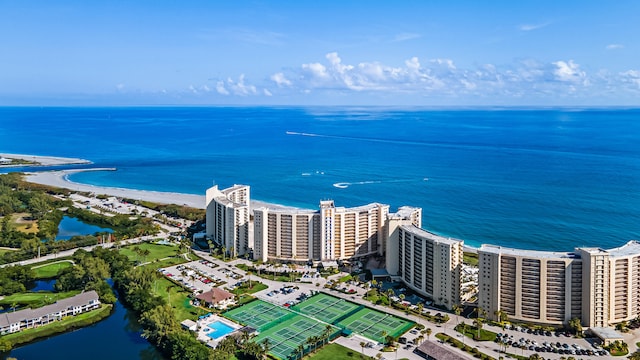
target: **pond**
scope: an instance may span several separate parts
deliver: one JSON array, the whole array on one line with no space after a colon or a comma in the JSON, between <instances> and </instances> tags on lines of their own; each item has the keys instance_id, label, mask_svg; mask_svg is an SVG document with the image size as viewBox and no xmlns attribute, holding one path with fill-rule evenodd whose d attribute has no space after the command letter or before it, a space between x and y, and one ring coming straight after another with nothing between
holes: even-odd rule
<instances>
[{"instance_id":1,"label":"pond","mask_svg":"<svg viewBox=\"0 0 640 360\"><path fill-rule=\"evenodd\" d=\"M112 229L99 227L99 226L87 224L81 221L76 218L65 216L60 223L58 229L58 234L55 240L68 240L74 236L85 235L92 235L98 232L107 232L111 233L114 231Z\"/></svg>"},{"instance_id":2,"label":"pond","mask_svg":"<svg viewBox=\"0 0 640 360\"><path fill-rule=\"evenodd\" d=\"M56 279L49 279L45 280L36 280L32 283L35 285L27 290L34 292L43 291L54 291L54 286L56 282Z\"/></svg>"}]
</instances>

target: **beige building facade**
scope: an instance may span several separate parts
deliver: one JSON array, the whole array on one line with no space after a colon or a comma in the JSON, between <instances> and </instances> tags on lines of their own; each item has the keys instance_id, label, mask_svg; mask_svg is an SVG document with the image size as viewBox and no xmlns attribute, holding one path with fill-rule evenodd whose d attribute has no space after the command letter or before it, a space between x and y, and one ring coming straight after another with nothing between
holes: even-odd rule
<instances>
[{"instance_id":1,"label":"beige building facade","mask_svg":"<svg viewBox=\"0 0 640 360\"><path fill-rule=\"evenodd\" d=\"M254 259L265 261L269 260L286 261L323 261L348 259L380 253L386 237L386 221L389 209L388 205L375 203L353 208L336 207L332 200L320 201L320 209L316 211L312 210L285 208L281 209L259 208L254 210Z\"/></svg>"},{"instance_id":2,"label":"beige building facade","mask_svg":"<svg viewBox=\"0 0 640 360\"><path fill-rule=\"evenodd\" d=\"M250 235L250 190L249 186L243 185L235 185L229 188L221 190L216 185L206 190L206 237L216 243L223 246L226 251L233 256L241 256L245 254L254 246Z\"/></svg>"},{"instance_id":3,"label":"beige building facade","mask_svg":"<svg viewBox=\"0 0 640 360\"><path fill-rule=\"evenodd\" d=\"M392 275L400 276L405 285L421 295L432 298L435 304L444 306L449 309L456 305L461 303L461 276L463 256L463 241L447 238L433 234L418 227L406 219L403 225L400 220L397 227L392 229L387 248L387 271Z\"/></svg>"},{"instance_id":4,"label":"beige building facade","mask_svg":"<svg viewBox=\"0 0 640 360\"><path fill-rule=\"evenodd\" d=\"M572 318L580 318L584 327L604 327L636 318L640 313L640 243L632 241L619 248L607 250L596 248L578 248L573 252L568 253L522 250L484 244L478 251L479 257L478 306L486 310L490 318L497 319L498 311L504 312L510 320L560 326L565 326Z\"/></svg>"}]
</instances>

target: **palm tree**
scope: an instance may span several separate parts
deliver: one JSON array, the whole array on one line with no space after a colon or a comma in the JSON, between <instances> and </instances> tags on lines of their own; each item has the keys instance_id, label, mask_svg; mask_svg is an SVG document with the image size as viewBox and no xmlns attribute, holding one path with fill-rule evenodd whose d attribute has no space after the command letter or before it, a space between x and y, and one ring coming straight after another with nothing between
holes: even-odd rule
<instances>
[{"instance_id":1,"label":"palm tree","mask_svg":"<svg viewBox=\"0 0 640 360\"><path fill-rule=\"evenodd\" d=\"M422 312L424 308L424 304L420 302L420 303L417 304L417 307L418 315L422 315Z\"/></svg>"},{"instance_id":2,"label":"palm tree","mask_svg":"<svg viewBox=\"0 0 640 360\"><path fill-rule=\"evenodd\" d=\"M270 350L270 346L271 346L270 342L268 338L265 338L263 342L262 341L263 356L261 357L266 357L266 355Z\"/></svg>"},{"instance_id":3,"label":"palm tree","mask_svg":"<svg viewBox=\"0 0 640 360\"><path fill-rule=\"evenodd\" d=\"M300 355L300 358L301 360L304 355L304 346L303 344L299 344L297 347L298 351Z\"/></svg>"},{"instance_id":4,"label":"palm tree","mask_svg":"<svg viewBox=\"0 0 640 360\"><path fill-rule=\"evenodd\" d=\"M390 305L391 303L390 297L394 295L394 291L392 289L388 289L387 292L387 298Z\"/></svg>"},{"instance_id":5,"label":"palm tree","mask_svg":"<svg viewBox=\"0 0 640 360\"><path fill-rule=\"evenodd\" d=\"M476 314L476 318L474 321L474 325L476 326L477 330L477 338L479 341L480 337L480 331L482 328L483 324L483 320L482 318L486 312L485 310L478 306L475 310Z\"/></svg>"},{"instance_id":6,"label":"palm tree","mask_svg":"<svg viewBox=\"0 0 640 360\"><path fill-rule=\"evenodd\" d=\"M146 262L146 258L149 254L150 256L150 250L146 248L142 250L141 249L141 254L143 257L143 262Z\"/></svg>"},{"instance_id":7,"label":"palm tree","mask_svg":"<svg viewBox=\"0 0 640 360\"><path fill-rule=\"evenodd\" d=\"M426 330L426 334L429 341L429 339L432 332L432 329L431 328L427 328Z\"/></svg>"},{"instance_id":8,"label":"palm tree","mask_svg":"<svg viewBox=\"0 0 640 360\"><path fill-rule=\"evenodd\" d=\"M326 325L325 330L323 332L323 338L327 340L327 342L330 336L333 331L333 329L331 325Z\"/></svg>"},{"instance_id":9,"label":"palm tree","mask_svg":"<svg viewBox=\"0 0 640 360\"><path fill-rule=\"evenodd\" d=\"M453 306L453 310L457 317L457 324L459 324L459 317L462 311L462 307L458 304L456 304Z\"/></svg>"},{"instance_id":10,"label":"palm tree","mask_svg":"<svg viewBox=\"0 0 640 360\"><path fill-rule=\"evenodd\" d=\"M360 345L362 349L362 357L364 357L364 348L366 345L366 344L363 340L362 342L361 340Z\"/></svg>"},{"instance_id":11,"label":"palm tree","mask_svg":"<svg viewBox=\"0 0 640 360\"><path fill-rule=\"evenodd\" d=\"M386 332L388 331L382 330L381 333L381 335L380 335L383 340L385 340L388 333Z\"/></svg>"}]
</instances>

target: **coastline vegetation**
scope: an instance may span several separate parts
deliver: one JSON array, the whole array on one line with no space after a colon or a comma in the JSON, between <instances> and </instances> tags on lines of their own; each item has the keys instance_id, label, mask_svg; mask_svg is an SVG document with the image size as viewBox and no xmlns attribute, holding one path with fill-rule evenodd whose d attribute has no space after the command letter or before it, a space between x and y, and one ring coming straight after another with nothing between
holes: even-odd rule
<instances>
[{"instance_id":1,"label":"coastline vegetation","mask_svg":"<svg viewBox=\"0 0 640 360\"><path fill-rule=\"evenodd\" d=\"M16 262L48 254L55 254L61 251L86 246L98 244L98 238L94 236L75 236L68 240L62 241L55 241L60 222L65 215L75 217L84 222L113 229L115 238L125 239L143 235L157 234L159 227L150 219L139 216L132 218L127 215L105 216L74 207L71 201L62 199L70 194L68 190L30 183L23 181L21 173L9 173L0 175L0 246L5 248L0 254L0 263L7 263Z\"/></svg>"},{"instance_id":2,"label":"coastline vegetation","mask_svg":"<svg viewBox=\"0 0 640 360\"><path fill-rule=\"evenodd\" d=\"M125 201L130 203L134 203L139 205L150 209L155 210L169 217L191 220L192 221L197 221L203 219L205 215L206 211L205 209L199 209L186 206L181 206L174 204L160 204L148 201L129 199L122 199Z\"/></svg>"}]
</instances>

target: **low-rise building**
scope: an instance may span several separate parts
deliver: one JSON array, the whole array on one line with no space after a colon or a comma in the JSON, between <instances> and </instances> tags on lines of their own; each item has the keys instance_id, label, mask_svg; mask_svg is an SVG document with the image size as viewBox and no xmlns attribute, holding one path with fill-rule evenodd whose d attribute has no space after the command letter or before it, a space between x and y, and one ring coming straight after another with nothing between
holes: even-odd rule
<instances>
[{"instance_id":1,"label":"low-rise building","mask_svg":"<svg viewBox=\"0 0 640 360\"><path fill-rule=\"evenodd\" d=\"M230 305L234 303L234 294L219 288L215 287L210 290L197 295L196 298L210 307L225 308Z\"/></svg>"},{"instance_id":2,"label":"low-rise building","mask_svg":"<svg viewBox=\"0 0 640 360\"><path fill-rule=\"evenodd\" d=\"M27 309L0 314L0 334L15 333L27 329L45 325L62 319L67 316L74 316L100 307L100 303L98 293L93 291L84 292L69 298L59 300L55 303L34 309Z\"/></svg>"}]
</instances>

